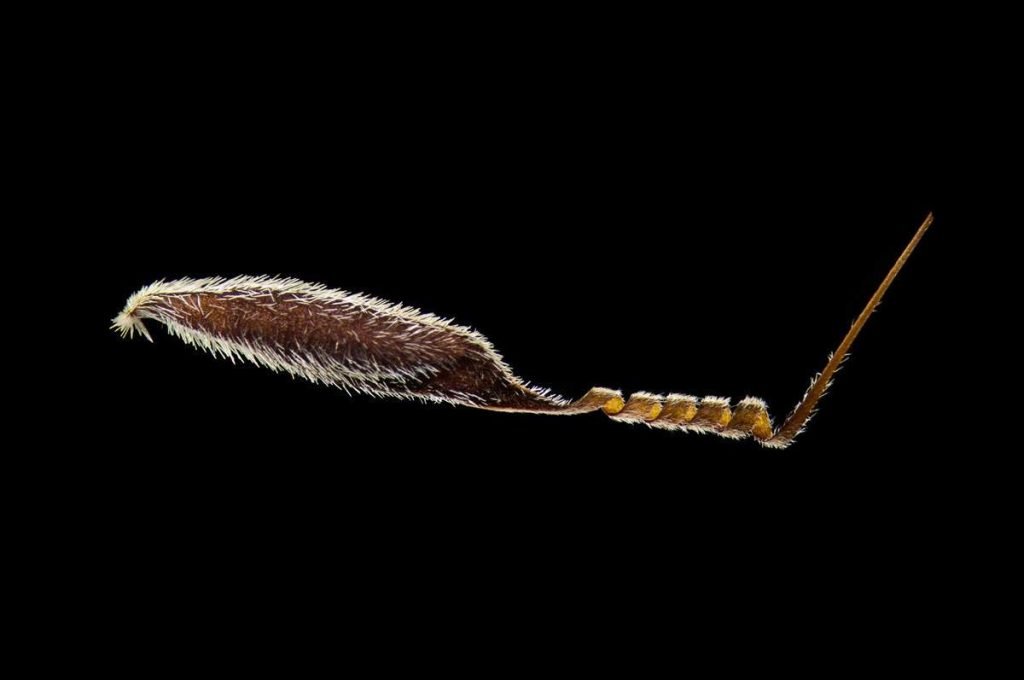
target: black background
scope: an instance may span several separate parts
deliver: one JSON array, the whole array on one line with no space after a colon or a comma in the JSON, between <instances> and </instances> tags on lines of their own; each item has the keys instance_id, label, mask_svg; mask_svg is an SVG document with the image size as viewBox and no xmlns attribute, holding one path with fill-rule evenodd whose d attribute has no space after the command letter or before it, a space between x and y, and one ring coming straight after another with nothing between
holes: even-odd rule
<instances>
[{"instance_id":1,"label":"black background","mask_svg":"<svg viewBox=\"0 0 1024 680\"><path fill-rule=\"evenodd\" d=\"M928 433L919 403L943 381L935 360L947 352L942 315L959 282L944 267L958 215L935 176L943 150L911 145L923 135L913 115L859 109L830 93L743 111L737 99L708 100L634 86L628 98L599 87L573 96L541 83L536 91L457 79L437 85L393 84L378 98L379 81L325 95L311 84L290 83L285 95L259 80L223 86L204 78L184 89L138 88L106 149L110 189L102 226L89 234L105 315L94 320L112 403L126 402L176 420L157 445L181 442L186 451L265 456L276 464L290 456L364 460L395 453L417 465L471 453L470 466L511 452L511 465L647 460L702 469L859 469L892 464L893 450L912 457ZM809 433L782 455L750 444L622 426L599 417L543 418L355 398L249 367L215 361L157 333L157 344L122 341L105 327L130 293L156 278L267 273L291 276L401 301L472 326L488 336L522 377L574 398L595 385L634 390L764 397L778 420L788 412L930 209L938 222L864 334Z\"/></svg>"},{"instance_id":2,"label":"black background","mask_svg":"<svg viewBox=\"0 0 1024 680\"><path fill-rule=\"evenodd\" d=\"M658 598L702 588L703 579L722 574L741 592L760 598L777 578L857 572L844 588L910 575L908 563L960 532L977 473L963 462L971 450L947 446L961 432L956 387L971 369L950 313L964 307L963 236L976 228L962 194L974 149L991 145L985 117L961 120L942 110L965 97L931 56L911 56L872 70L840 53L824 64L782 44L742 54L659 42L636 52L608 42L543 55L517 42L483 60L478 47L352 47L322 40L277 42L250 37L243 41L165 39L154 49L144 36L97 52L86 68L69 63L69 102L82 112L69 132L67 173L88 180L68 201L89 220L63 244L91 285L86 328L88 389L76 401L72 473L91 479L83 504L97 543L132 555L123 573L167 579L168 598L198 584L237 595L279 571L298 593L336 601L383 578L389 598L438 603L437 581L497 587L511 600L535 587L559 587L585 601L604 581L644 591L644 570L695 574L654 587ZM788 413L929 210L937 222L869 324L808 431L789 450L613 423L599 414L567 418L504 414L359 397L203 355L151 327L156 343L123 340L107 327L133 291L158 278L277 273L407 303L472 326L487 336L521 377L572 398L592 387L765 398L777 423ZM332 573L344 571L347 586L330 585Z\"/></svg>"}]
</instances>

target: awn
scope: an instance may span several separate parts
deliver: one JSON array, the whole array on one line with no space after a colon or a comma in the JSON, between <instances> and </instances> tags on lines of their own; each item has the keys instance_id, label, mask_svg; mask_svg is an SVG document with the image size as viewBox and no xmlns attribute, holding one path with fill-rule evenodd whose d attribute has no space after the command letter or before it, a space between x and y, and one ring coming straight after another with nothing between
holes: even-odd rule
<instances>
[{"instance_id":1,"label":"awn","mask_svg":"<svg viewBox=\"0 0 1024 680\"><path fill-rule=\"evenodd\" d=\"M929 214L818 376L814 378L802 400L778 429L774 429L764 401L748 396L732 407L727 399L676 394L658 395L638 391L625 400L619 391L596 387L574 402L531 386L516 377L484 336L468 328L406 306L291 279L255 276L157 281L132 295L112 326L124 336L138 332L153 341L143 322L147 318L164 324L172 336L228 359L244 358L258 365L353 392L385 397L410 398L502 411L569 415L601 410L612 419L670 429L706 432L732 438L752 437L765 446L784 449L801 433L861 329L933 221Z\"/></svg>"}]
</instances>

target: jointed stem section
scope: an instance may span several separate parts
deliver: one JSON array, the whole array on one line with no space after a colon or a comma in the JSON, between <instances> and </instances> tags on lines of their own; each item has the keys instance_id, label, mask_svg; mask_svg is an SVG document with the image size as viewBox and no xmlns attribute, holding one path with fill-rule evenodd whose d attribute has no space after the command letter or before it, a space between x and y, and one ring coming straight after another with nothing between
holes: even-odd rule
<instances>
[{"instance_id":1,"label":"jointed stem section","mask_svg":"<svg viewBox=\"0 0 1024 680\"><path fill-rule=\"evenodd\" d=\"M717 397L698 398L686 395L672 394L665 396L639 392L624 400L621 393L603 388L594 388L578 401L556 411L565 414L579 413L601 409L613 419L625 422L644 423L657 427L712 433L731 438L753 437L768 448L787 448L802 431L813 414L817 404L827 391L833 376L848 354L855 340L895 279L933 222L933 215L929 213L901 255L878 287L833 354L824 369L813 381L805 395L782 425L774 431L765 402L749 396L732 408L728 400Z\"/></svg>"}]
</instances>

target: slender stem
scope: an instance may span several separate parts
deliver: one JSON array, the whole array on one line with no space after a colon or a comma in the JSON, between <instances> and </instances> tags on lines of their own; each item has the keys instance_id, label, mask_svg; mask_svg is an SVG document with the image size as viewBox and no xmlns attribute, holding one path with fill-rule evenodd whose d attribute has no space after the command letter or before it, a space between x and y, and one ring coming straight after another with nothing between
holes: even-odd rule
<instances>
[{"instance_id":1,"label":"slender stem","mask_svg":"<svg viewBox=\"0 0 1024 680\"><path fill-rule=\"evenodd\" d=\"M793 440L813 413L816 405L827 389L831 378L842 362L856 338L890 286L934 220L933 215L929 213L901 255L877 289L838 347L821 374L809 390L802 401L767 443L785 446Z\"/></svg>"}]
</instances>

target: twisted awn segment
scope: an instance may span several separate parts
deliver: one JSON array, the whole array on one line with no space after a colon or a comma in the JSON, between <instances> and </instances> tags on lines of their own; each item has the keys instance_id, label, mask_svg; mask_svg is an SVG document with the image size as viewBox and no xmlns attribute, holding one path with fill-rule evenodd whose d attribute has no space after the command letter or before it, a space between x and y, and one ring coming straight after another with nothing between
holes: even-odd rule
<instances>
[{"instance_id":1,"label":"twisted awn segment","mask_svg":"<svg viewBox=\"0 0 1024 680\"><path fill-rule=\"evenodd\" d=\"M766 447L786 448L803 430L856 337L933 220L929 215L821 372L781 427L775 430L764 401L748 396L734 406L725 398L637 392L625 400L619 391L596 387L574 403L516 378L486 337L466 327L410 307L294 279L256 276L158 281L132 295L112 326L124 336L138 333L153 341L143 322L148 319L164 324L170 334L190 344L233 361L241 359L318 383L337 386L350 393L447 403L500 411L571 415L600 410L615 420L661 428L710 433L737 439L750 436Z\"/></svg>"}]
</instances>

